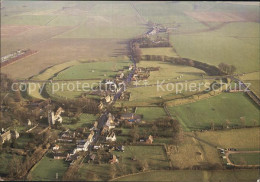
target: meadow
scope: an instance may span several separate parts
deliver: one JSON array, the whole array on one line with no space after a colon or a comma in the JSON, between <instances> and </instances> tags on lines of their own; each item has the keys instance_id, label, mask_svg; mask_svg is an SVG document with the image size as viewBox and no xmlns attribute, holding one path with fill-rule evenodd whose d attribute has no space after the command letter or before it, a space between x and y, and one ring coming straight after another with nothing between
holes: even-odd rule
<instances>
[{"instance_id":1,"label":"meadow","mask_svg":"<svg viewBox=\"0 0 260 182\"><path fill-rule=\"evenodd\" d=\"M217 66L220 62L224 62L228 64L232 64L236 66L238 73L258 71L259 49L259 43L257 40L259 37L259 29L257 23L231 23L221 28L213 31L181 35L173 35L171 38L172 43L177 52L181 57L185 57L196 60L200 61Z\"/></svg>"},{"instance_id":2,"label":"meadow","mask_svg":"<svg viewBox=\"0 0 260 182\"><path fill-rule=\"evenodd\" d=\"M237 165L260 165L260 160L259 162L260 154L260 153L240 153L236 154L230 154L229 156L229 160L230 158L231 162Z\"/></svg>"},{"instance_id":3,"label":"meadow","mask_svg":"<svg viewBox=\"0 0 260 182\"><path fill-rule=\"evenodd\" d=\"M84 114L84 113L79 116L79 121L76 122L78 123L73 124L70 118L67 117L63 117L63 126L68 129L73 130L78 129L76 128L81 128L85 127L90 128L88 127L93 126L94 122L97 120L97 116L92 114Z\"/></svg>"},{"instance_id":4,"label":"meadow","mask_svg":"<svg viewBox=\"0 0 260 182\"><path fill-rule=\"evenodd\" d=\"M258 72L254 72L245 74L241 76L238 77L246 83L250 83L251 84L249 88L259 97L260 97L260 77L259 70Z\"/></svg>"},{"instance_id":5,"label":"meadow","mask_svg":"<svg viewBox=\"0 0 260 182\"><path fill-rule=\"evenodd\" d=\"M169 110L173 116L177 118L180 121L187 131L191 130L206 129L210 129L213 122L216 128L218 126L220 127L224 125L228 122L228 126L243 126L243 121L246 126L253 126L259 124L259 110L255 104L246 96L242 93L224 93L217 96L212 97L208 99L198 101L194 103L186 104L174 107L169 107Z\"/></svg>"},{"instance_id":6,"label":"meadow","mask_svg":"<svg viewBox=\"0 0 260 182\"><path fill-rule=\"evenodd\" d=\"M59 160L51 158L52 153L47 153L41 160L41 161L36 164L30 172L29 174L32 178L32 180L36 181L41 180L45 180L49 181L49 180L53 181L56 180L56 173L58 173L58 179L62 179L62 176L65 172L69 166L69 163L64 161L65 160Z\"/></svg>"},{"instance_id":7,"label":"meadow","mask_svg":"<svg viewBox=\"0 0 260 182\"><path fill-rule=\"evenodd\" d=\"M184 82L177 84L179 83L170 82L173 84L166 85L162 85L161 89L160 85L161 82L159 82L158 86L149 86L137 87L133 86L127 90L131 92L131 94L129 101L130 102L121 102L125 105L130 106L147 106L156 104L160 104L167 101L193 95L206 89L208 85L203 85L203 83L211 83L211 81L209 80L203 80L199 81L182 81ZM189 88L193 88L190 91ZM135 82L132 83L135 85Z\"/></svg>"},{"instance_id":8,"label":"meadow","mask_svg":"<svg viewBox=\"0 0 260 182\"><path fill-rule=\"evenodd\" d=\"M236 148L240 150L259 150L259 143L260 141L258 136L259 134L259 128L246 128L242 129L235 129L223 131L214 131L200 132L196 132L196 137L213 145L216 146L223 148Z\"/></svg>"},{"instance_id":9,"label":"meadow","mask_svg":"<svg viewBox=\"0 0 260 182\"><path fill-rule=\"evenodd\" d=\"M111 179L111 174L116 172L116 176L121 176L125 174L129 174L135 172L141 167L140 164L146 162L149 169L157 169L168 168L169 164L166 158L165 153L162 146L125 146L125 152L118 152L114 151L113 153L118 157L119 163L113 165L104 163L99 165L95 164L89 164L83 163L79 170L79 180L85 180L90 181L97 180L106 181ZM131 160L131 157L136 157L137 161Z\"/></svg>"},{"instance_id":10,"label":"meadow","mask_svg":"<svg viewBox=\"0 0 260 182\"><path fill-rule=\"evenodd\" d=\"M185 182L196 181L221 181L225 182L234 181L255 181L256 178L257 180L258 174L258 170L224 170L215 170L210 171L196 170L183 170L167 171L163 171L159 170L161 171L155 171L145 172L137 174L127 176L116 179L112 181L169 181L169 179L172 181L181 181Z\"/></svg>"},{"instance_id":11,"label":"meadow","mask_svg":"<svg viewBox=\"0 0 260 182\"><path fill-rule=\"evenodd\" d=\"M143 115L143 119L142 120L150 122L154 121L159 118L163 118L167 116L163 108L161 107L137 107L136 112L138 114Z\"/></svg>"},{"instance_id":12,"label":"meadow","mask_svg":"<svg viewBox=\"0 0 260 182\"><path fill-rule=\"evenodd\" d=\"M202 76L200 75L205 75L205 72L201 70L197 69L193 67L186 66L176 65L170 63L158 61L141 61L141 62L137 64L137 66L142 67L160 67L159 71L152 71L150 72L150 76L147 80L148 85L151 84L157 84L157 80L160 84L163 80L165 83L177 81L183 81L191 79L202 79ZM181 78L177 79L177 77L181 76L182 74L183 75ZM145 83L139 82L143 85Z\"/></svg>"},{"instance_id":13,"label":"meadow","mask_svg":"<svg viewBox=\"0 0 260 182\"><path fill-rule=\"evenodd\" d=\"M130 65L130 61L108 61L104 62L93 62L85 63L73 66L59 73L54 79L57 80L68 80L87 79L99 79L112 78L118 73L117 71L126 67Z\"/></svg>"},{"instance_id":14,"label":"meadow","mask_svg":"<svg viewBox=\"0 0 260 182\"><path fill-rule=\"evenodd\" d=\"M178 56L173 49L174 48L162 48L158 47L160 48L141 48L142 55L162 55L172 57L178 57Z\"/></svg>"}]
</instances>

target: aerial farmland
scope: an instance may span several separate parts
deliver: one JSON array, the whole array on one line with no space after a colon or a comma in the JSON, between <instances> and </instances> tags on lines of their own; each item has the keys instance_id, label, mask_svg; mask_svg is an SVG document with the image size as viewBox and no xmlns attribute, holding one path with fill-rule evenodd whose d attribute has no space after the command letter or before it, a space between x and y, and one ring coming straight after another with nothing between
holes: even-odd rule
<instances>
[{"instance_id":1,"label":"aerial farmland","mask_svg":"<svg viewBox=\"0 0 260 182\"><path fill-rule=\"evenodd\" d=\"M1 107L0 130L0 181L171 181L237 181L249 182L259 180L260 159L260 136L259 45L259 31L260 15L259 2L177 1L3 1L1 3L1 80L0 95Z\"/></svg>"}]
</instances>

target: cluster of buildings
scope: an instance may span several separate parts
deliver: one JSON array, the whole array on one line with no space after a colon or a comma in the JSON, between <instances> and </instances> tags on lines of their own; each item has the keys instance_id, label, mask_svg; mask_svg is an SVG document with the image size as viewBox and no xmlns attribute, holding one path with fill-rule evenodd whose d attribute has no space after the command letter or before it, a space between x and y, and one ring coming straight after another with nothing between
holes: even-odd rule
<instances>
[{"instance_id":1,"label":"cluster of buildings","mask_svg":"<svg viewBox=\"0 0 260 182\"><path fill-rule=\"evenodd\" d=\"M33 51L29 49L27 50L19 50L21 49L18 50L13 52L5 56L1 57L1 66L3 66L7 64L22 58L26 56L34 53L38 51Z\"/></svg>"},{"instance_id":2,"label":"cluster of buildings","mask_svg":"<svg viewBox=\"0 0 260 182\"><path fill-rule=\"evenodd\" d=\"M148 67L146 68L142 67L138 67L135 71L133 77L132 76L132 81L141 80L147 80L149 78L151 70L152 71L159 71L160 68L158 67Z\"/></svg>"},{"instance_id":3,"label":"cluster of buildings","mask_svg":"<svg viewBox=\"0 0 260 182\"><path fill-rule=\"evenodd\" d=\"M153 26L146 34L146 36L149 36L154 35L161 32L167 32L168 30L168 28L166 27L161 26L157 25Z\"/></svg>"},{"instance_id":4,"label":"cluster of buildings","mask_svg":"<svg viewBox=\"0 0 260 182\"><path fill-rule=\"evenodd\" d=\"M15 130L6 129L2 128L0 132L0 136L2 143L6 143L4 142L9 141L12 139L16 139L19 138L19 133Z\"/></svg>"}]
</instances>

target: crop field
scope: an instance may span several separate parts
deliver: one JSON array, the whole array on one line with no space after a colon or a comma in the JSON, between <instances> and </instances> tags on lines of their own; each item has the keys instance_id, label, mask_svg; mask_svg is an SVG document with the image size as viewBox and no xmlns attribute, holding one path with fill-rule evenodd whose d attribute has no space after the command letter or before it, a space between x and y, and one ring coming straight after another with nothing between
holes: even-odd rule
<instances>
[{"instance_id":1,"label":"crop field","mask_svg":"<svg viewBox=\"0 0 260 182\"><path fill-rule=\"evenodd\" d=\"M196 136L200 139L204 141L208 142L215 146L217 146L223 148L236 148L240 150L259 150L259 128L246 128L244 129L236 129L224 131L214 131L200 132L196 132Z\"/></svg>"},{"instance_id":2,"label":"crop field","mask_svg":"<svg viewBox=\"0 0 260 182\"><path fill-rule=\"evenodd\" d=\"M142 120L150 122L148 121L154 121L159 118L162 118L167 116L163 108L159 107L137 107L136 113L139 114L143 115L143 119Z\"/></svg>"},{"instance_id":3,"label":"crop field","mask_svg":"<svg viewBox=\"0 0 260 182\"><path fill-rule=\"evenodd\" d=\"M236 125L241 126L243 125L242 121L247 126L252 126L259 124L259 111L256 105L246 96L242 93L234 93L230 94L228 93L226 94L221 94L217 96L204 100L199 101L194 103L173 107L169 107L171 114L180 120L183 125L187 127L186 130L206 129L210 129L212 122L216 126L221 126L228 123L229 126Z\"/></svg>"},{"instance_id":4,"label":"crop field","mask_svg":"<svg viewBox=\"0 0 260 182\"><path fill-rule=\"evenodd\" d=\"M213 170L209 171L197 170L183 170L167 171L163 171L159 170L161 171L155 171L139 173L140 174L131 175L123 177L113 180L114 181L169 181L169 179L172 181L181 181L185 182L196 181L221 181L225 182L234 181L255 181L258 177L258 170L224 170Z\"/></svg>"},{"instance_id":5,"label":"crop field","mask_svg":"<svg viewBox=\"0 0 260 182\"><path fill-rule=\"evenodd\" d=\"M29 175L31 175L32 179L33 180L37 181L38 180L50 180L52 181L56 180L56 173L58 173L58 179L62 179L62 175L64 174L67 169L69 165L69 163L68 163L63 160L59 160L51 158L52 153L47 153L42 159L39 163L36 164L32 170Z\"/></svg>"},{"instance_id":6,"label":"crop field","mask_svg":"<svg viewBox=\"0 0 260 182\"><path fill-rule=\"evenodd\" d=\"M141 48L142 54L145 55L162 55L172 57L178 57L178 55L174 52L173 48Z\"/></svg>"},{"instance_id":7,"label":"crop field","mask_svg":"<svg viewBox=\"0 0 260 182\"><path fill-rule=\"evenodd\" d=\"M202 79L202 75L205 75L205 72L201 70L197 69L193 67L186 66L176 65L169 63L157 61L141 61L141 62L137 64L137 66L142 67L160 67L159 71L151 71L150 73L150 77L146 80L148 81L148 85L151 84L157 84L157 80L160 84L163 80L165 83L177 81L183 81L191 79ZM179 77L182 75L182 77L178 79L176 78Z\"/></svg>"},{"instance_id":8,"label":"crop field","mask_svg":"<svg viewBox=\"0 0 260 182\"><path fill-rule=\"evenodd\" d=\"M245 72L258 71L259 49L259 44L257 40L259 37L259 28L258 24L254 23L242 23L231 23L215 31L194 34L186 35L174 35L171 39L174 46L176 50L178 55L200 61L215 65L217 66L220 62L224 62L228 64L232 64L236 66L238 73ZM242 39L239 37L254 37L254 40Z\"/></svg>"},{"instance_id":9,"label":"crop field","mask_svg":"<svg viewBox=\"0 0 260 182\"><path fill-rule=\"evenodd\" d=\"M229 156L229 160L230 158L231 162L237 165L260 165L260 153L238 153L236 154L230 154Z\"/></svg>"},{"instance_id":10,"label":"crop field","mask_svg":"<svg viewBox=\"0 0 260 182\"><path fill-rule=\"evenodd\" d=\"M63 117L63 121L64 127L70 129L70 130L74 130L78 128L80 128L92 126L97 119L97 116L96 116L92 114L81 114L79 118L79 122L78 120L75 124L71 123L72 121L71 119L67 117Z\"/></svg>"}]
</instances>

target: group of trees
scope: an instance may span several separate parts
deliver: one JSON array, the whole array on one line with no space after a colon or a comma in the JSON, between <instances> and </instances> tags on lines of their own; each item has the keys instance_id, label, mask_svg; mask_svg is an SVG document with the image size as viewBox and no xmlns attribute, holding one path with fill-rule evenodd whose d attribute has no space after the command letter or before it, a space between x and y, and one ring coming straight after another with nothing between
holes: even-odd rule
<instances>
[{"instance_id":1,"label":"group of trees","mask_svg":"<svg viewBox=\"0 0 260 182\"><path fill-rule=\"evenodd\" d=\"M75 99L65 100L61 102L57 103L65 110L65 112L69 113L71 111L75 112L78 116L81 112L86 113L90 113L95 114L99 112L99 111L98 107L99 103L97 100L86 98L77 98Z\"/></svg>"},{"instance_id":2,"label":"group of trees","mask_svg":"<svg viewBox=\"0 0 260 182\"><path fill-rule=\"evenodd\" d=\"M135 39L133 40L131 40L129 44L129 52L130 56L134 59L136 63L140 62L142 53L140 48L139 45Z\"/></svg>"},{"instance_id":3,"label":"group of trees","mask_svg":"<svg viewBox=\"0 0 260 182\"><path fill-rule=\"evenodd\" d=\"M231 65L221 62L218 66L219 69L224 72L228 74L232 74L236 71L236 67L233 65Z\"/></svg>"}]
</instances>

